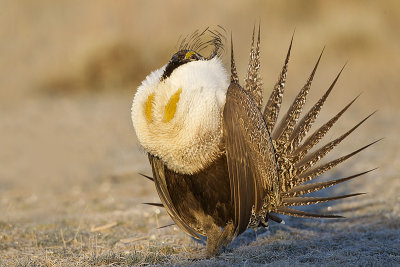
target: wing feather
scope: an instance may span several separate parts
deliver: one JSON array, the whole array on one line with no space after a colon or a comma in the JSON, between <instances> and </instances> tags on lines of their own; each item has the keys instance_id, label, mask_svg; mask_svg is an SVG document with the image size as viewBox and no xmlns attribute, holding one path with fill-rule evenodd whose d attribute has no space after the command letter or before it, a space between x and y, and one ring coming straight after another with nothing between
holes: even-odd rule
<instances>
[{"instance_id":1,"label":"wing feather","mask_svg":"<svg viewBox=\"0 0 400 267\"><path fill-rule=\"evenodd\" d=\"M177 225L187 234L191 236L196 239L200 239L200 236L190 227L188 225L178 213L173 204L167 188L165 177L165 166L163 162L159 159L155 157L148 153L149 160L152 167L153 175L156 188L158 194L164 207L167 211L176 225Z\"/></svg>"},{"instance_id":2,"label":"wing feather","mask_svg":"<svg viewBox=\"0 0 400 267\"><path fill-rule=\"evenodd\" d=\"M256 213L260 211L266 196L270 195L270 199L274 200L279 199L277 170L273 147L267 128L262 115L257 105L249 95L238 84L232 83L228 89L227 93L223 119L224 123L224 133L227 161L231 190L231 194L235 209L234 216L234 223L236 235L242 233L248 226L253 209Z\"/></svg>"}]
</instances>

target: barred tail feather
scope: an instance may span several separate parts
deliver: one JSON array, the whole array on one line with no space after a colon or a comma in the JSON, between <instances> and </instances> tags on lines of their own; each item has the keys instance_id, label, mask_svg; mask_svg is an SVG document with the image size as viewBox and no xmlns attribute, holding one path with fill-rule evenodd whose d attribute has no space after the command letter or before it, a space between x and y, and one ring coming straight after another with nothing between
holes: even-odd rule
<instances>
[{"instance_id":1,"label":"barred tail feather","mask_svg":"<svg viewBox=\"0 0 400 267\"><path fill-rule=\"evenodd\" d=\"M321 214L311 213L303 211L296 210L285 206L281 206L276 208L275 212L278 213L295 217L300 217L319 218L343 218L345 217L337 215Z\"/></svg>"},{"instance_id":2,"label":"barred tail feather","mask_svg":"<svg viewBox=\"0 0 400 267\"><path fill-rule=\"evenodd\" d=\"M283 198L282 201L282 205L285 206L295 206L310 205L325 202L341 199L360 195L366 193L355 193L353 194L343 195L339 196L329 197L291 197Z\"/></svg>"},{"instance_id":3,"label":"barred tail feather","mask_svg":"<svg viewBox=\"0 0 400 267\"><path fill-rule=\"evenodd\" d=\"M311 148L315 146L326 134L331 128L338 120L347 110L355 101L359 96L357 96L346 106L337 114L330 120L314 132L311 136L307 138L305 142L296 149L292 154L292 155L294 162L297 162L303 158Z\"/></svg>"},{"instance_id":4,"label":"barred tail feather","mask_svg":"<svg viewBox=\"0 0 400 267\"><path fill-rule=\"evenodd\" d=\"M293 33L284 64L283 66L277 82L274 87L274 88L264 109L263 115L266 122L267 128L270 134L272 133L279 114L280 108L282 101L284 91L287 75L288 66L292 45L293 41L294 33Z\"/></svg>"},{"instance_id":5,"label":"barred tail feather","mask_svg":"<svg viewBox=\"0 0 400 267\"><path fill-rule=\"evenodd\" d=\"M245 89L249 94L252 98L261 111L262 105L262 82L260 74L260 26L259 24L258 32L258 36L256 44L254 44L255 38L255 25L253 31L252 42L249 61L248 70L245 80Z\"/></svg>"},{"instance_id":6,"label":"barred tail feather","mask_svg":"<svg viewBox=\"0 0 400 267\"><path fill-rule=\"evenodd\" d=\"M315 74L319 64L321 58L324 51L323 49L306 83L303 87L298 94L287 112L280 122L276 129L274 131L272 135L273 140L274 140L278 143L284 143L286 144L289 139L289 137L293 130L295 124L296 124L306 100L308 94Z\"/></svg>"},{"instance_id":7,"label":"barred tail feather","mask_svg":"<svg viewBox=\"0 0 400 267\"><path fill-rule=\"evenodd\" d=\"M324 182L311 183L303 185L299 185L292 188L288 191L283 193L283 197L292 197L299 196L307 194L327 188L335 185L355 178L373 171L377 169L376 168L370 170L353 175L346 177L333 180Z\"/></svg>"},{"instance_id":8,"label":"barred tail feather","mask_svg":"<svg viewBox=\"0 0 400 267\"><path fill-rule=\"evenodd\" d=\"M344 65L328 89L322 97L318 101L310 110L301 120L296 126L294 130L289 139L291 144L289 153L293 152L298 146L308 132L318 115L321 109L340 76L345 66Z\"/></svg>"},{"instance_id":9,"label":"barred tail feather","mask_svg":"<svg viewBox=\"0 0 400 267\"><path fill-rule=\"evenodd\" d=\"M316 151L315 152L308 155L302 160L296 164L296 168L300 174L307 170L320 160L326 155L335 147L340 143L349 135L362 124L376 112L373 112L352 128L344 134L338 138L332 141L325 145L321 148Z\"/></svg>"},{"instance_id":10,"label":"barred tail feather","mask_svg":"<svg viewBox=\"0 0 400 267\"><path fill-rule=\"evenodd\" d=\"M231 33L231 83L239 84L239 80L238 75L236 68L234 57L233 44L233 38Z\"/></svg>"},{"instance_id":11,"label":"barred tail feather","mask_svg":"<svg viewBox=\"0 0 400 267\"><path fill-rule=\"evenodd\" d=\"M293 187L311 180L325 172L331 169L341 163L353 156L357 154L367 148L378 142L383 139L379 139L353 152L334 160L322 165L322 166L316 168L308 171L302 174L293 181L294 186Z\"/></svg>"}]
</instances>

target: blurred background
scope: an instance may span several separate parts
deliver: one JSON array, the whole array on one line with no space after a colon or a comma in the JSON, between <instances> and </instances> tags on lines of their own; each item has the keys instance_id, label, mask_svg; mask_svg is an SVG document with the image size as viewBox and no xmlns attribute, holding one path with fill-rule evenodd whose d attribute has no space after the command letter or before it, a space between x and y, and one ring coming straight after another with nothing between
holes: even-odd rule
<instances>
[{"instance_id":1,"label":"blurred background","mask_svg":"<svg viewBox=\"0 0 400 267\"><path fill-rule=\"evenodd\" d=\"M293 31L295 35L284 105L288 105L306 80L322 48L326 48L310 94L308 106L322 95L343 65L348 63L318 122L322 123L357 95L363 93L342 121L324 140L330 141L371 112L380 111L354 133L335 153L347 153L381 137L386 139L343 166L353 172L379 167L377 172L351 184L358 191L366 191L393 214L399 215L399 195L400 147L398 139L400 107L399 103L400 67L400 1L379 1L236 1L56 1L0 1L0 224L21 225L22 233L25 226L71 219L73 225L77 225L72 216L86 214L105 222L118 211L122 214L136 214L140 202L157 200L155 189L151 183L138 176L139 172L151 174L145 154L138 145L130 118L130 105L137 87L147 74L165 64L176 51L178 39L198 29L220 25L224 27L228 37L232 31L238 68L241 78L246 72L253 24L261 23L261 66L264 82L264 92L267 97L279 74ZM137 231L147 232L145 222L135 221L125 235ZM223 60L228 67L228 51Z\"/></svg>"}]
</instances>

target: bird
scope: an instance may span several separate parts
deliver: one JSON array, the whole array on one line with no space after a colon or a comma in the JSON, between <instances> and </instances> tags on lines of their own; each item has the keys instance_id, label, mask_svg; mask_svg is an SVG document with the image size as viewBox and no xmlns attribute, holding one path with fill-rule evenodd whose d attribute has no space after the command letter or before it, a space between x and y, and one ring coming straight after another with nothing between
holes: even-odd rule
<instances>
[{"instance_id":1,"label":"bird","mask_svg":"<svg viewBox=\"0 0 400 267\"><path fill-rule=\"evenodd\" d=\"M369 118L373 113L367 116L341 136L310 152L356 100L358 96L353 99L328 121L312 133L308 134L320 111L343 71L344 65L328 88L315 104L300 118L315 74L323 54L323 49L305 83L282 118L278 120L286 82L289 62L293 41L293 33L283 66L269 98L263 107L263 84L260 71L260 24L257 31L253 28L249 62L243 87L240 85L234 57L233 39L231 34L230 73L224 68L221 57L224 50L224 33L221 29L196 31L182 40L178 49L167 64L149 74L137 89L132 103L131 114L133 124L139 143L146 151L152 171L152 176L142 175L154 182L161 203L145 203L165 208L174 222L183 232L196 239L206 238L205 256L209 258L219 254L236 237L249 228L267 227L270 220L280 223L284 222L280 215L319 218L343 218L339 215L315 213L294 209L295 206L308 205L361 195L361 193L324 197L303 196L350 180L375 170L371 169L345 177L321 182L310 182L322 174L374 144L380 140L374 141L350 153L323 164L317 164L321 159ZM208 56L204 55L206 49L211 50Z\"/></svg>"}]
</instances>

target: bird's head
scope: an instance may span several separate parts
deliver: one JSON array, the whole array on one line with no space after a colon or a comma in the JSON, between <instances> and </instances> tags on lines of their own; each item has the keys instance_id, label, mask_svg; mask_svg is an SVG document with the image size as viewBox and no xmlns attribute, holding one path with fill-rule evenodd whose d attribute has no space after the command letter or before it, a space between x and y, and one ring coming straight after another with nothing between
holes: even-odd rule
<instances>
[{"instance_id":1,"label":"bird's head","mask_svg":"<svg viewBox=\"0 0 400 267\"><path fill-rule=\"evenodd\" d=\"M188 50L184 49L186 50L181 50L174 54L171 59L167 65L161 78L161 80L163 80L167 78L171 75L173 71L182 65L191 62L201 60L206 60L205 58L195 51L191 50Z\"/></svg>"},{"instance_id":2,"label":"bird's head","mask_svg":"<svg viewBox=\"0 0 400 267\"><path fill-rule=\"evenodd\" d=\"M170 169L182 173L194 173L207 166L220 155L221 125L221 118L224 105L226 92L228 85L228 75L219 57L220 39L211 41L181 45L179 51L175 53L166 65L148 75L139 87L133 101L132 110L132 120L140 144L150 153L161 158ZM214 49L210 56L206 57L201 55L198 51L210 44L214 44Z\"/></svg>"}]
</instances>

